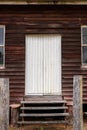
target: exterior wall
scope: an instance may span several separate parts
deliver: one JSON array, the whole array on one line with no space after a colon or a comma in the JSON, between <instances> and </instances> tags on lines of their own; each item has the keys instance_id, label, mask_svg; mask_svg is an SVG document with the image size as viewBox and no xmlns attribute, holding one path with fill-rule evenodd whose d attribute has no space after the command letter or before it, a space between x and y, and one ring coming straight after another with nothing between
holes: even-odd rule
<instances>
[{"instance_id":1,"label":"exterior wall","mask_svg":"<svg viewBox=\"0 0 87 130\"><path fill-rule=\"evenodd\" d=\"M85 5L56 5L12 5L0 5L0 25L5 25L6 27L6 35L5 42L6 46L5 69L0 69L0 78L2 77L6 77L10 79L10 102L12 102L16 103L23 99L25 88L25 35L28 34L34 34L43 33L47 34L52 33L50 34L56 33L61 35L62 37L62 87L62 91L65 98L66 99L71 101L72 97L73 83L73 75L77 75L79 74L83 75L84 80L83 78L84 86L83 84L84 97L84 101L86 101L87 102L86 94L87 96L87 79L86 81L87 75L87 69L82 69L81 66L81 35L80 31L81 25L87 24L87 6Z\"/></svg>"}]
</instances>

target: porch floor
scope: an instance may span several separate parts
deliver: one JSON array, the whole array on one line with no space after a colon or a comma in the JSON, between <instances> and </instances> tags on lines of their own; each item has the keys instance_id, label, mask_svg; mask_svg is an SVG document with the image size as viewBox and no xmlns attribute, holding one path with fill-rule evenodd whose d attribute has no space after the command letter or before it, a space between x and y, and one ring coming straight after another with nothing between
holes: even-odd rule
<instances>
[{"instance_id":1,"label":"porch floor","mask_svg":"<svg viewBox=\"0 0 87 130\"><path fill-rule=\"evenodd\" d=\"M32 95L30 96L26 96L25 95L24 100L31 101L58 101L63 100L63 97L60 95Z\"/></svg>"}]
</instances>

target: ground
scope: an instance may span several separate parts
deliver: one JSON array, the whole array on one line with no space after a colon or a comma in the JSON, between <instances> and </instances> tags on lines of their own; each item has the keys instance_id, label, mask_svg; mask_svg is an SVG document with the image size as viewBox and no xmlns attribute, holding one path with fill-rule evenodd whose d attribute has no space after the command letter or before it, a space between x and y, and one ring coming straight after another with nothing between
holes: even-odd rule
<instances>
[{"instance_id":1,"label":"ground","mask_svg":"<svg viewBox=\"0 0 87 130\"><path fill-rule=\"evenodd\" d=\"M51 125L53 126L49 125L38 125L40 126L36 125L32 125L34 126L30 126L18 127L19 128L15 127L10 127L9 130L69 130L69 129L72 130L71 127L68 129L67 128L63 125ZM86 130L86 129L85 128L85 130Z\"/></svg>"},{"instance_id":2,"label":"ground","mask_svg":"<svg viewBox=\"0 0 87 130\"><path fill-rule=\"evenodd\" d=\"M56 125L54 124L49 124L51 125L47 124L45 125L32 125L20 127L12 127L12 126L8 129L11 130L73 130L73 129L72 125L68 125L68 127L64 126L66 125L59 124L61 125L57 124ZM87 118L85 121L84 119L83 130L87 130Z\"/></svg>"}]
</instances>

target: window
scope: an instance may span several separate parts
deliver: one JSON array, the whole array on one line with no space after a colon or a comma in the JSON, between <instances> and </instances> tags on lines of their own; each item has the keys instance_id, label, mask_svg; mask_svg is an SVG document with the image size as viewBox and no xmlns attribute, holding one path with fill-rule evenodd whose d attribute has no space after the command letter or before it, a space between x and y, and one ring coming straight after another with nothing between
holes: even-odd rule
<instances>
[{"instance_id":1,"label":"window","mask_svg":"<svg viewBox=\"0 0 87 130\"><path fill-rule=\"evenodd\" d=\"M87 66L87 26L82 26L81 29L81 44L82 58L82 64L83 66Z\"/></svg>"},{"instance_id":2,"label":"window","mask_svg":"<svg viewBox=\"0 0 87 130\"><path fill-rule=\"evenodd\" d=\"M0 26L0 67L4 67L5 61L5 26Z\"/></svg>"}]
</instances>

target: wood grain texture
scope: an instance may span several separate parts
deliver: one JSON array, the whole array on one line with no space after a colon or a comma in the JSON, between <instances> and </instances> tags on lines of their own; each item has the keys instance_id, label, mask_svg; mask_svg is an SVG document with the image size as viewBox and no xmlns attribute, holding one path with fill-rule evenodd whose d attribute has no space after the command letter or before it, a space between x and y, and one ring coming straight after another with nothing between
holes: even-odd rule
<instances>
[{"instance_id":1,"label":"wood grain texture","mask_svg":"<svg viewBox=\"0 0 87 130\"><path fill-rule=\"evenodd\" d=\"M0 130L8 130L9 126L9 79L1 78L0 79Z\"/></svg>"},{"instance_id":2,"label":"wood grain texture","mask_svg":"<svg viewBox=\"0 0 87 130\"><path fill-rule=\"evenodd\" d=\"M61 0L63 1L59 0L0 0L1 4L8 4L9 1L9 4L13 5L11 4L17 4L15 5L20 4L67 4L65 5L70 4L87 4L86 0L77 0L79 1L73 0Z\"/></svg>"},{"instance_id":3,"label":"wood grain texture","mask_svg":"<svg viewBox=\"0 0 87 130\"><path fill-rule=\"evenodd\" d=\"M82 69L81 66L81 25L83 25L87 24L87 5L75 5L77 6L69 5L14 5L16 6L8 5L0 5L0 23L1 25L5 25L6 29L6 34L5 43L6 47L5 52L6 56L5 57L5 69L0 69L0 77L8 77L10 80L10 103L16 103L21 101L24 95L25 89L25 40L25 36L28 34L60 34L62 37L62 87L62 91L63 95L67 101L71 101L72 99L73 91L72 93L73 85L73 76L79 74L83 75L83 101L87 103L87 79L86 81L87 75L87 69Z\"/></svg>"},{"instance_id":4,"label":"wood grain texture","mask_svg":"<svg viewBox=\"0 0 87 130\"><path fill-rule=\"evenodd\" d=\"M76 76L74 76L73 81L73 129L76 130L83 130L83 112L82 105L83 107L82 103L83 105L82 98L82 76L78 75Z\"/></svg>"}]
</instances>

